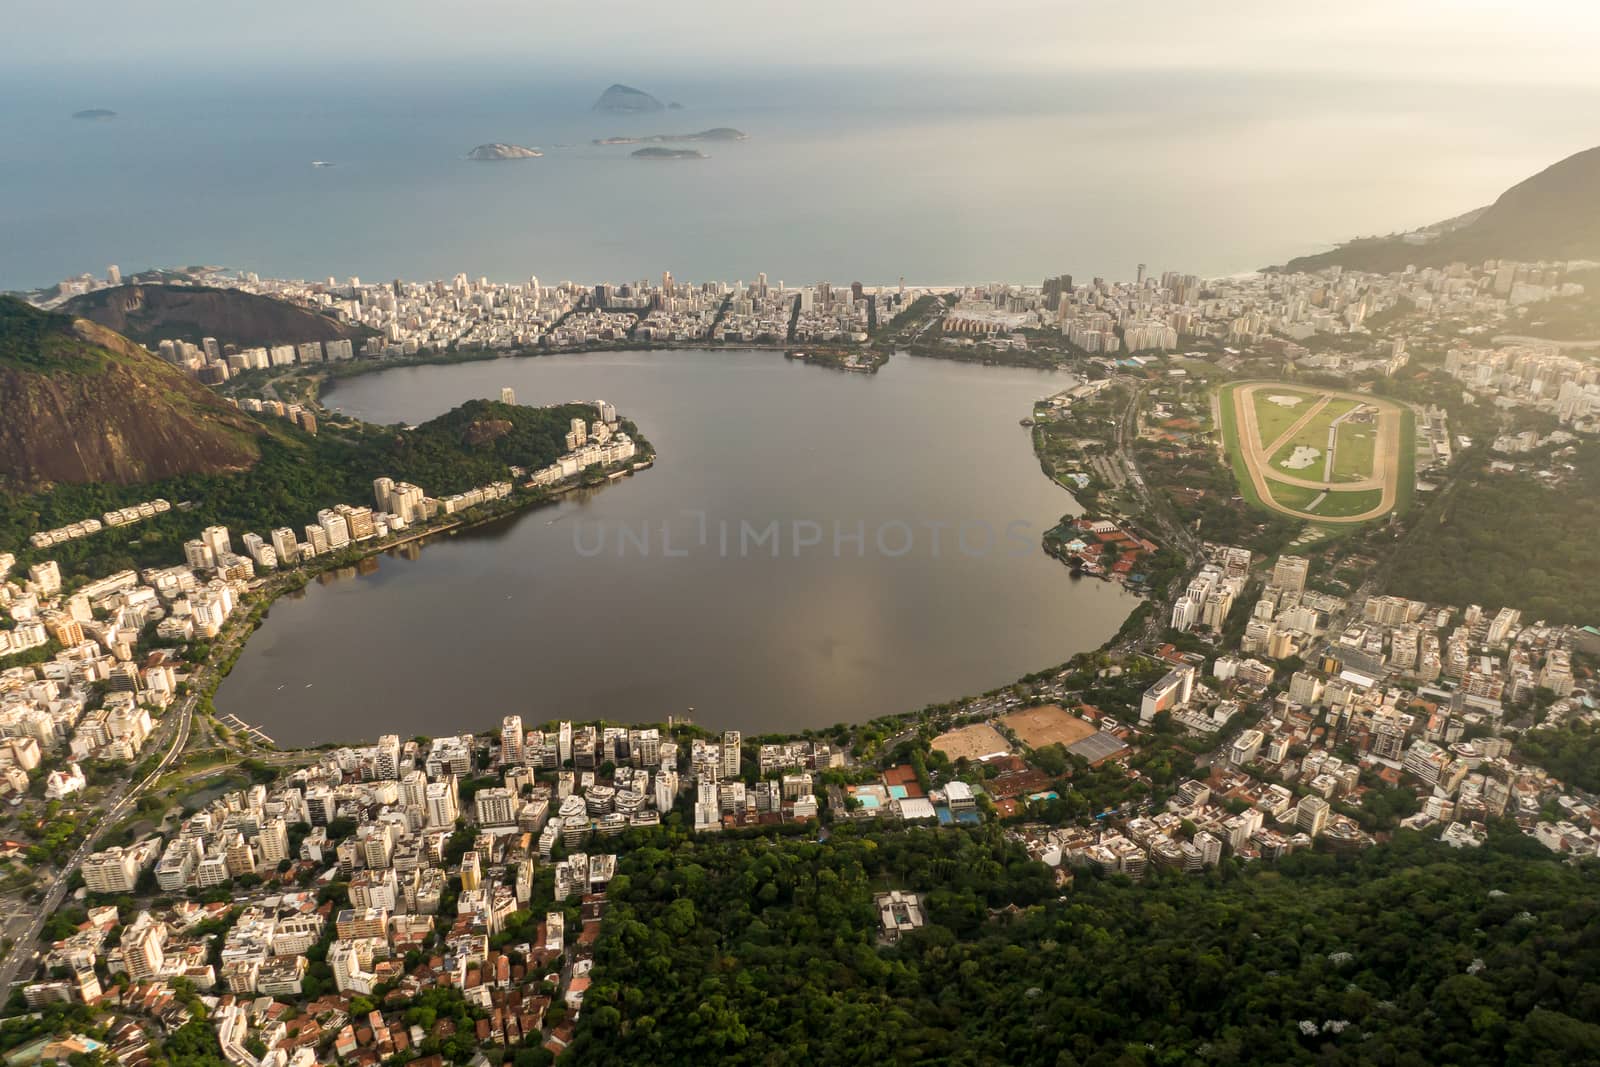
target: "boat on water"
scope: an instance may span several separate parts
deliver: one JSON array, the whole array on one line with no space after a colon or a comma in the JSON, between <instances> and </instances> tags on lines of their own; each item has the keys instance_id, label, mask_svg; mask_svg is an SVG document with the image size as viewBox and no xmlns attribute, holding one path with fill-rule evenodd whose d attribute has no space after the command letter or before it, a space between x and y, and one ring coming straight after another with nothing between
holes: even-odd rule
<instances>
[{"instance_id":1,"label":"boat on water","mask_svg":"<svg viewBox=\"0 0 1600 1067\"><path fill-rule=\"evenodd\" d=\"M335 166L335 164L331 162L318 160L311 161L311 166L315 168L329 168Z\"/></svg>"}]
</instances>

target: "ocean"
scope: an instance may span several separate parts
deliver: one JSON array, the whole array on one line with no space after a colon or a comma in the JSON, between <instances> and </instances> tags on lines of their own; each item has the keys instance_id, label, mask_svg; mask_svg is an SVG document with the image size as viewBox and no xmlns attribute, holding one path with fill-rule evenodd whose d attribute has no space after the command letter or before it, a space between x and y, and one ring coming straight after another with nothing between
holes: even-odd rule
<instances>
[{"instance_id":1,"label":"ocean","mask_svg":"<svg viewBox=\"0 0 1600 1067\"><path fill-rule=\"evenodd\" d=\"M1138 265L1210 275L1252 270L1351 236L1422 225L1486 203L1510 184L1593 142L1594 100L1574 100L1574 90L1420 83L1386 84L1200 74L1032 78L882 74L631 76L628 71L383 70L368 64L359 73L312 69L191 75L181 70L58 79L0 74L0 289L31 289L83 272L206 263L288 277L477 277L591 281L655 277L669 269L677 279L892 283L1036 282L1052 273L1130 278ZM631 160L629 146L595 147L594 138L701 130L722 125L746 131L748 141L697 145L711 158L677 162ZM619 78L685 107L640 118L598 114L589 105ZM540 147L542 159L479 164L463 158L473 146L492 140ZM119 112L109 121L72 120L71 112L98 106Z\"/></svg>"}]
</instances>

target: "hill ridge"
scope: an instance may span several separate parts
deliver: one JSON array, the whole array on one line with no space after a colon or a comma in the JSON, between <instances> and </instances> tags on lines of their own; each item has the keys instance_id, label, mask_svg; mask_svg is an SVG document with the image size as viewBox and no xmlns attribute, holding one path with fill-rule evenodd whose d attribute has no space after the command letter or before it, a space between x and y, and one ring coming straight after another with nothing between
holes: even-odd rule
<instances>
[{"instance_id":1,"label":"hill ridge","mask_svg":"<svg viewBox=\"0 0 1600 1067\"><path fill-rule=\"evenodd\" d=\"M124 485L193 473L212 473L249 468L257 459L264 426L125 337L94 322L34 308L14 298L0 296L0 396L5 396L7 417L0 420L0 490L32 490L55 483L107 483Z\"/></svg>"},{"instance_id":2,"label":"hill ridge","mask_svg":"<svg viewBox=\"0 0 1600 1067\"><path fill-rule=\"evenodd\" d=\"M1409 266L1441 266L1458 261L1474 262L1489 259L1546 260L1600 259L1600 150L1599 146L1572 154L1508 188L1488 206L1422 229L1439 232L1437 239L1416 244L1399 235L1354 240L1327 251L1292 259L1283 268L1290 271L1312 271L1334 266L1381 272L1399 271Z\"/></svg>"},{"instance_id":3,"label":"hill ridge","mask_svg":"<svg viewBox=\"0 0 1600 1067\"><path fill-rule=\"evenodd\" d=\"M361 338L365 332L296 304L240 290L199 285L170 285L137 283L102 289L71 298L60 307L64 313L89 319L141 343L151 344L164 339L184 340L197 345L204 336L214 337L219 343L246 347Z\"/></svg>"}]
</instances>

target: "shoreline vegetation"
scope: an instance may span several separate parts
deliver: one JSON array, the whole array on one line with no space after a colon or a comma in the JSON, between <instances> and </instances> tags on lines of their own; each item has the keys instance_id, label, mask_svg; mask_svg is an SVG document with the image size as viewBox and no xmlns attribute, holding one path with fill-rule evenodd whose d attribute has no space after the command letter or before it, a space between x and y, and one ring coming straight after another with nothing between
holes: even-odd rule
<instances>
[{"instance_id":1,"label":"shoreline vegetation","mask_svg":"<svg viewBox=\"0 0 1600 1067\"><path fill-rule=\"evenodd\" d=\"M599 463L556 485L532 486L527 478L561 454L561 437L573 418L595 415L593 406L569 403L540 409L473 399L408 431L336 416L317 406L324 433L314 436L270 419L274 435L264 439L261 459L250 469L218 475L190 476L131 486L63 485L31 494L0 495L7 539L20 540L28 528L47 526L66 516L82 518L150 494L178 502L166 513L119 532L107 531L45 548L25 547L15 554L19 563L55 559L69 587L123 570L166 566L183 559L182 545L203 527L215 524L238 530L269 530L314 519L318 509L369 498L373 479L381 476L419 483L440 498L507 478L508 468L519 467L530 473L510 478L510 494L452 514L439 515L420 526L268 573L243 598L252 607L268 605L295 583L279 584L286 575L312 576L332 567L354 565L381 552L470 528L560 501L575 490L596 488L654 465L655 448L630 419L620 418L618 427L634 441L638 453L632 460L601 469ZM37 649L0 659L0 668L22 665L39 658Z\"/></svg>"},{"instance_id":2,"label":"shoreline vegetation","mask_svg":"<svg viewBox=\"0 0 1600 1067\"><path fill-rule=\"evenodd\" d=\"M562 441L573 418L593 418L594 406L581 404L536 408L471 399L415 427L381 426L316 409L320 432L310 434L284 420L239 414L266 427L258 459L247 468L185 475L128 485L61 483L37 491L15 490L0 497L0 539L22 545L35 530L50 529L155 497L176 502L169 511L116 535L106 532L42 548L24 546L15 553L20 564L55 558L65 579L102 577L115 571L165 565L182 558L182 546L200 527L217 524L244 530L295 527L315 517L319 509L370 498L373 478L388 477L411 482L440 498L506 479L509 467L534 471L551 464L565 451ZM626 418L620 427L634 439L642 457L651 455L652 446Z\"/></svg>"}]
</instances>

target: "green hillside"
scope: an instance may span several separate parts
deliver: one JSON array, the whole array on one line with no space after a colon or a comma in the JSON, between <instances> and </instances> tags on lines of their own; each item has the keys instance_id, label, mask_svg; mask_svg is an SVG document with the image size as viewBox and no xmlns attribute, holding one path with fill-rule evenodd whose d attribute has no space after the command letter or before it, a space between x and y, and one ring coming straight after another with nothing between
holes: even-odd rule
<instances>
[{"instance_id":1,"label":"green hillside","mask_svg":"<svg viewBox=\"0 0 1600 1067\"><path fill-rule=\"evenodd\" d=\"M102 574L125 567L171 563L182 559L182 543L210 523L264 534L281 525L297 529L314 520L317 510L338 503L371 504L373 479L382 476L414 482L431 495L444 495L507 478L507 465L546 466L565 450L564 437L572 418L594 419L597 411L585 404L533 409L487 401L472 401L413 429L364 425L325 429L319 437L306 434L279 418L257 420L236 412L262 429L258 462L246 471L186 475L132 486L102 484L64 485L37 492L0 495L0 549L13 551L25 562L40 556L59 560L67 574ZM27 535L155 497L192 504L138 525L97 534L38 552L27 547Z\"/></svg>"},{"instance_id":2,"label":"green hillside","mask_svg":"<svg viewBox=\"0 0 1600 1067\"><path fill-rule=\"evenodd\" d=\"M1436 241L1420 245L1408 244L1397 236L1356 240L1332 250L1291 260L1285 268L1292 271L1312 271L1334 266L1377 272L1395 272L1410 266L1441 266L1458 261L1472 262L1503 258L1525 261L1584 259L1600 259L1600 150L1597 146L1569 157L1508 189L1489 207L1471 215L1468 223L1447 230Z\"/></svg>"}]
</instances>

